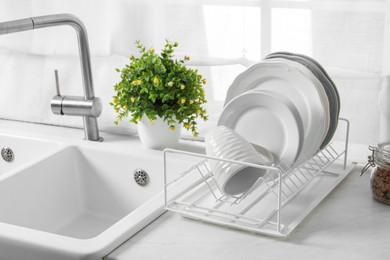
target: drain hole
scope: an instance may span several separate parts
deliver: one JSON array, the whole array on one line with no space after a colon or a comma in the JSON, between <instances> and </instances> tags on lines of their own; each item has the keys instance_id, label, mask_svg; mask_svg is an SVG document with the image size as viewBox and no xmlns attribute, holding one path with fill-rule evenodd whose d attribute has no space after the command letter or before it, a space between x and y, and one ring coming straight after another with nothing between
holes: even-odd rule
<instances>
[{"instance_id":1,"label":"drain hole","mask_svg":"<svg viewBox=\"0 0 390 260\"><path fill-rule=\"evenodd\" d=\"M3 148L2 147L1 154L2 158L7 162L12 162L14 159L14 154L11 148L7 147Z\"/></svg>"},{"instance_id":2,"label":"drain hole","mask_svg":"<svg viewBox=\"0 0 390 260\"><path fill-rule=\"evenodd\" d=\"M141 169L136 169L134 172L134 179L137 184L141 186L144 186L148 184L149 180L149 176L146 171L145 171Z\"/></svg>"}]
</instances>

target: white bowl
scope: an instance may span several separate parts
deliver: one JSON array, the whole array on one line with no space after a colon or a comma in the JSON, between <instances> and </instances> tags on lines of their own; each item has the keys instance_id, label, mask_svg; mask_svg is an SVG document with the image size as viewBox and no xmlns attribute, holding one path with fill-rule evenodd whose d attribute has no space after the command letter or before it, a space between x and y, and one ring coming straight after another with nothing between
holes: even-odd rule
<instances>
[{"instance_id":1,"label":"white bowl","mask_svg":"<svg viewBox=\"0 0 390 260\"><path fill-rule=\"evenodd\" d=\"M210 156L215 157L251 163L256 164L260 164L270 166L273 162L273 158L271 153L264 148L258 150L262 152L260 153L249 143L241 136L229 128L224 126L218 126L208 133L205 138L206 150L206 154ZM217 160L211 160L210 158L209 163L217 184L223 193L230 195L234 195L241 194L249 190L258 179L267 173L267 169L262 169L250 167L244 165Z\"/></svg>"}]
</instances>

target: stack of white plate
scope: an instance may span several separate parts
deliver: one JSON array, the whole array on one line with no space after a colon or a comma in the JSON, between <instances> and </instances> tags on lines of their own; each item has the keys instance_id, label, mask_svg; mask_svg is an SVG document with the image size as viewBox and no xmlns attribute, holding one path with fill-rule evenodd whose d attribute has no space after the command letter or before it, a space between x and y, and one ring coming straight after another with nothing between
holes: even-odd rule
<instances>
[{"instance_id":1,"label":"stack of white plate","mask_svg":"<svg viewBox=\"0 0 390 260\"><path fill-rule=\"evenodd\" d=\"M282 163L290 167L310 158L320 149L326 146L332 138L337 127L340 105L340 101L337 89L328 75L318 62L307 56L283 52L269 54L265 60L252 66L238 76L229 88L223 110L217 125L224 125L232 129L245 138L248 142L262 146L272 152L277 162Z\"/></svg>"}]
</instances>

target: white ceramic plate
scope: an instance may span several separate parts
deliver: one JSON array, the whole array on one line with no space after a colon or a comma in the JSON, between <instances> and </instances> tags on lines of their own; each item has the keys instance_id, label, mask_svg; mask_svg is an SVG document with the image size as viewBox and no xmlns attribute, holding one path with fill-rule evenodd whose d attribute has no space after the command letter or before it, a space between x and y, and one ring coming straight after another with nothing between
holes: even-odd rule
<instances>
[{"instance_id":1,"label":"white ceramic plate","mask_svg":"<svg viewBox=\"0 0 390 260\"><path fill-rule=\"evenodd\" d=\"M225 107L218 121L218 125L224 125L232 129L242 136L249 142L262 146L271 152L275 158L276 163L279 160L290 166L294 164L300 152L303 142L303 131L302 121L296 118L298 113L292 103L277 93L270 91L258 91L249 91L242 94L231 100ZM296 112L294 114L294 107Z\"/></svg>"},{"instance_id":2,"label":"white ceramic plate","mask_svg":"<svg viewBox=\"0 0 390 260\"><path fill-rule=\"evenodd\" d=\"M327 95L329 102L329 106L331 119L329 128L324 140L320 146L321 149L325 147L329 143L333 136L337 128L339 112L340 112L340 101L338 92L337 88L322 66L316 61L310 57L301 54L297 54L285 52L277 52L269 55L264 59L268 59L279 58L290 60L301 64L311 71L316 78L320 81Z\"/></svg>"},{"instance_id":3,"label":"white ceramic plate","mask_svg":"<svg viewBox=\"0 0 390 260\"><path fill-rule=\"evenodd\" d=\"M299 161L307 159L317 151L321 143L327 132L329 125L329 109L326 94L321 84L309 70L300 64L290 61L278 59L273 59L256 64L245 71L238 76L229 88L225 102L225 106L235 97L246 91L254 89L266 89L278 92L288 97L294 104L297 108L302 119L304 132L304 142L301 153L299 157Z\"/></svg>"}]
</instances>

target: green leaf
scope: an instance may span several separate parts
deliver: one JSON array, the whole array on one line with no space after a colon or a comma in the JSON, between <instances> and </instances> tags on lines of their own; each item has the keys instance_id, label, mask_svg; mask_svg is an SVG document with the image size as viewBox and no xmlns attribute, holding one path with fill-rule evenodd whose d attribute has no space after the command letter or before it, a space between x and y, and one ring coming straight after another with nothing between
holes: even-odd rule
<instances>
[{"instance_id":1,"label":"green leaf","mask_svg":"<svg viewBox=\"0 0 390 260\"><path fill-rule=\"evenodd\" d=\"M193 134L197 134L197 125L196 118L207 119L206 111L202 106L207 102L202 87L203 76L199 74L198 70L186 67L183 61L174 57L174 49L179 45L175 42L173 45L168 39L165 44L159 55L156 51L152 52L150 47L146 48L138 39L135 43L140 55L138 58L131 56L131 61L121 69L115 69L120 75L120 81L113 86L116 93L114 102L109 103L117 113L117 117L116 124L124 118L129 117L131 122L138 123L139 118L145 115L152 120L159 116L165 119L168 125L175 123L174 117L178 123L185 122L191 126L191 130ZM183 98L187 101L184 105L179 101ZM158 83L153 82L155 77L159 79ZM185 85L184 89L178 88L181 84ZM167 85L170 81L174 84L170 87ZM192 104L187 103L190 100L194 100ZM128 108L123 110L124 106Z\"/></svg>"}]
</instances>

